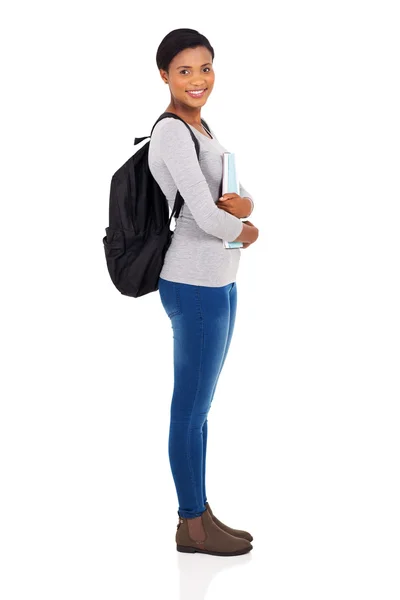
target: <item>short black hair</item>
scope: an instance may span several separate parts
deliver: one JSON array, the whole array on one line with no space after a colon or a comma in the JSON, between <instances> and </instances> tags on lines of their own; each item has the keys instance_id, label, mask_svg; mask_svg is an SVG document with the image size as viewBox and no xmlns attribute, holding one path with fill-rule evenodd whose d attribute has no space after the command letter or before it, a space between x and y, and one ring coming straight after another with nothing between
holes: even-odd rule
<instances>
[{"instance_id":1,"label":"short black hair","mask_svg":"<svg viewBox=\"0 0 400 600\"><path fill-rule=\"evenodd\" d=\"M158 69L162 69L168 72L169 66L170 63L176 54L187 48L192 48L200 46L205 46L211 53L213 61L214 57L214 50L207 38L196 30L187 28L181 28L170 31L162 40L157 50L156 57L156 61Z\"/></svg>"}]
</instances>

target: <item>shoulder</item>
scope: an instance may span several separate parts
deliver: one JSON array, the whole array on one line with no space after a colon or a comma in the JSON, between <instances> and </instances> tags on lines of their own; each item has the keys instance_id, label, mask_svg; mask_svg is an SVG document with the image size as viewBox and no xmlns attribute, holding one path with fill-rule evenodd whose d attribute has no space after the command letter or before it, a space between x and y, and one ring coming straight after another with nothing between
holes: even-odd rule
<instances>
[{"instance_id":1,"label":"shoulder","mask_svg":"<svg viewBox=\"0 0 400 600\"><path fill-rule=\"evenodd\" d=\"M162 157L171 156L175 158L185 156L191 156L194 151L195 154L195 146L188 126L180 120L172 117L166 117L157 123L153 130L150 142L151 146L155 148L155 152Z\"/></svg>"},{"instance_id":2,"label":"shoulder","mask_svg":"<svg viewBox=\"0 0 400 600\"><path fill-rule=\"evenodd\" d=\"M160 120L155 126L153 130L152 136L156 137L160 139L172 139L177 138L181 139L186 137L190 139L190 132L187 125L180 120L173 117L166 117Z\"/></svg>"}]
</instances>

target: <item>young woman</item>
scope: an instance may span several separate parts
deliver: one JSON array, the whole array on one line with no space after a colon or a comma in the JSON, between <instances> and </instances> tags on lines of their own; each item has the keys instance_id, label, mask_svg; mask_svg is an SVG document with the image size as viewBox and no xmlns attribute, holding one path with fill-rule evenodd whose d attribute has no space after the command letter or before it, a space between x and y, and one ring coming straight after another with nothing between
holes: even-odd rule
<instances>
[{"instance_id":1,"label":"young woman","mask_svg":"<svg viewBox=\"0 0 400 600\"><path fill-rule=\"evenodd\" d=\"M232 528L219 521L212 512L206 496L205 479L208 415L220 373L224 364L233 333L237 302L236 275L240 258L240 249L226 249L222 241L242 241L245 248L257 240L259 231L252 223L240 221L251 213L253 204L250 194L240 185L240 194L230 193L219 199L222 176L222 155L226 149L219 143L213 130L208 131L201 123L201 110L212 92L215 76L213 68L214 51L206 37L191 29L175 29L162 40L155 59L163 82L169 86L171 98L166 111L178 115L185 123L174 117L168 117L158 122L153 131L149 147L149 168L165 195L172 209L178 189L184 201L160 275L159 290L161 302L172 324L174 344L174 380L169 437L169 458L179 503L179 521L176 534L177 551L198 552L228 556L246 553L252 549L250 533ZM185 122L191 127L200 144L200 156L198 160L192 138Z\"/></svg>"}]
</instances>

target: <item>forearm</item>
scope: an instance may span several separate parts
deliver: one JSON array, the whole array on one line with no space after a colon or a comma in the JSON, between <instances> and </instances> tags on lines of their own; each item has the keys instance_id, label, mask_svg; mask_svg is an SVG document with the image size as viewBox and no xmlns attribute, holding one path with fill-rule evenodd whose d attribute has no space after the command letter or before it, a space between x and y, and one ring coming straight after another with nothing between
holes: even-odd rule
<instances>
[{"instance_id":1,"label":"forearm","mask_svg":"<svg viewBox=\"0 0 400 600\"><path fill-rule=\"evenodd\" d=\"M242 184L240 180L239 182L239 195L243 198L245 198L248 202L248 208L244 209L247 211L239 218L246 218L250 216L253 211L254 207L254 204L252 196L246 189Z\"/></svg>"},{"instance_id":2,"label":"forearm","mask_svg":"<svg viewBox=\"0 0 400 600\"><path fill-rule=\"evenodd\" d=\"M239 235L238 236L234 241L236 242L251 243L255 242L258 237L258 230L255 226L249 225L245 224L247 223L242 222L243 224L243 228Z\"/></svg>"},{"instance_id":3,"label":"forearm","mask_svg":"<svg viewBox=\"0 0 400 600\"><path fill-rule=\"evenodd\" d=\"M249 196L244 196L244 200L245 198L248 202L249 206L247 211L245 212L247 213L240 218L248 218L251 214L253 211L254 207L254 203L252 199L253 198L247 197Z\"/></svg>"}]
</instances>

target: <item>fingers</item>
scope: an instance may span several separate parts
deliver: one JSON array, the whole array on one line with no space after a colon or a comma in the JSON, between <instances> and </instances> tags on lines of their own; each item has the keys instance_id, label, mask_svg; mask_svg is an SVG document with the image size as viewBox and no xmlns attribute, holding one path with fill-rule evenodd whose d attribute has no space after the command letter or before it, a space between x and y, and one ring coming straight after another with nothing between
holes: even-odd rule
<instances>
[{"instance_id":1,"label":"fingers","mask_svg":"<svg viewBox=\"0 0 400 600\"><path fill-rule=\"evenodd\" d=\"M222 195L222 196L218 199L223 201L226 200L233 198L240 197L237 193L233 192L229 192L231 193L226 193Z\"/></svg>"}]
</instances>

